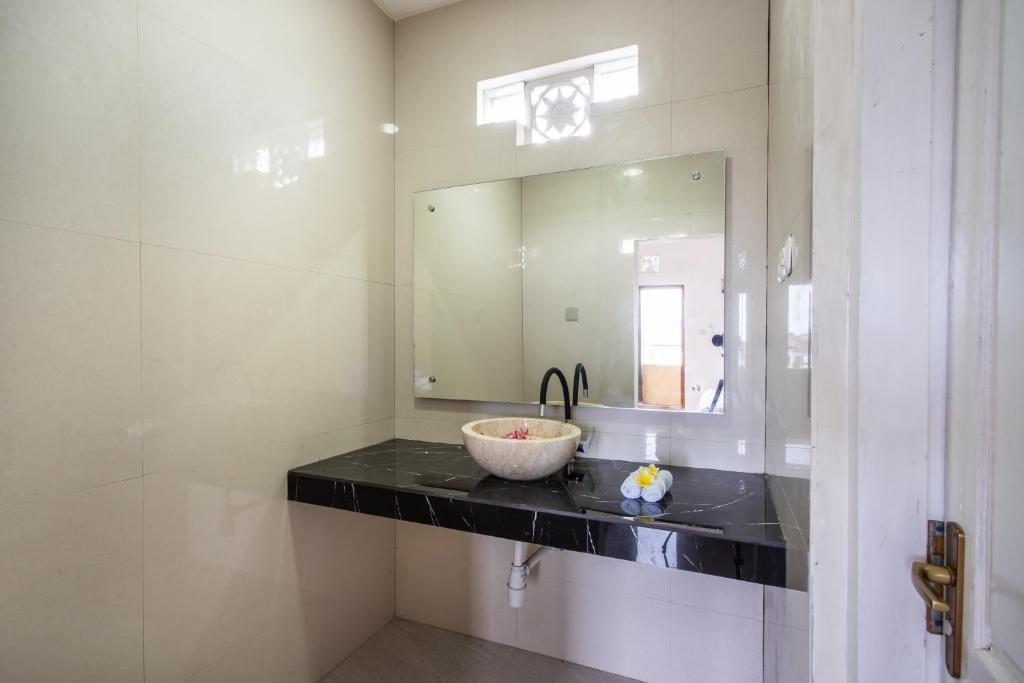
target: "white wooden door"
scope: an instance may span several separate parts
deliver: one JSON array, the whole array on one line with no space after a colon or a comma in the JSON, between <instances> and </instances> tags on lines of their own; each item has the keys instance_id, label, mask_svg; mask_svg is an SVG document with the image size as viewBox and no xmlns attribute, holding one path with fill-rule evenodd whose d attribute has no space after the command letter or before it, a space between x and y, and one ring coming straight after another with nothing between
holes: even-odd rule
<instances>
[{"instance_id":1,"label":"white wooden door","mask_svg":"<svg viewBox=\"0 0 1024 683\"><path fill-rule=\"evenodd\" d=\"M945 501L946 519L960 523L967 532L967 547L963 679L971 682L1024 680L1024 0L963 0L960 4L958 29L951 282L948 440Z\"/></svg>"}]
</instances>

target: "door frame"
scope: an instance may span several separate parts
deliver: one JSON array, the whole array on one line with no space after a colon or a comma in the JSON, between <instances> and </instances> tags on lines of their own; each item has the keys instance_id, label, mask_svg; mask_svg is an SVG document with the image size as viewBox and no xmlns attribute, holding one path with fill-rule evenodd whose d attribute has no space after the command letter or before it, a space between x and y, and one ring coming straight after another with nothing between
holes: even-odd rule
<instances>
[{"instance_id":1,"label":"door frame","mask_svg":"<svg viewBox=\"0 0 1024 683\"><path fill-rule=\"evenodd\" d=\"M939 680L942 665L939 647L925 632L922 602L910 585L909 564L923 555L927 519L941 517L944 479L949 256L956 0L815 0L813 10L814 58L812 426L810 589L811 607L811 671L815 681L895 680L922 683Z\"/></svg>"},{"instance_id":2,"label":"door frame","mask_svg":"<svg viewBox=\"0 0 1024 683\"><path fill-rule=\"evenodd\" d=\"M999 254L998 250L1002 96L1003 43L1006 39L1001 0L974 0L962 3L958 17L958 36L964 46L958 52L957 133L964 132L966 139L956 147L953 190L954 212L951 312L958 324L950 330L949 457L944 515L962 523L968 532L968 561L963 579L965 590L964 631L964 675L973 683L1013 679L1020 675L1001 653L990 649L989 600L992 498L991 481L995 455L994 402Z\"/></svg>"},{"instance_id":3,"label":"door frame","mask_svg":"<svg viewBox=\"0 0 1024 683\"><path fill-rule=\"evenodd\" d=\"M635 294L637 317L637 329L636 333L637 341L637 361L636 391L638 396L637 407L674 410L674 407L643 403L643 340L642 327L643 323L642 294L644 290L655 289L680 289L681 342L680 387L680 397L681 403L679 410L687 410L685 405L686 399L685 364L686 356L685 336L686 332L685 323L686 304L684 284L671 284L643 285L637 284L635 288Z\"/></svg>"}]
</instances>

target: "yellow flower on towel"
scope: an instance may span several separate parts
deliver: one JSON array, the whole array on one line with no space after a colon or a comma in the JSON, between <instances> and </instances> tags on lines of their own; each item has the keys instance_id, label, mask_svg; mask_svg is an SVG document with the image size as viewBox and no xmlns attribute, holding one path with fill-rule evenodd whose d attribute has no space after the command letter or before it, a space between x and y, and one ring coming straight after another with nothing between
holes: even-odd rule
<instances>
[{"instance_id":1,"label":"yellow flower on towel","mask_svg":"<svg viewBox=\"0 0 1024 683\"><path fill-rule=\"evenodd\" d=\"M633 474L633 479L639 486L644 487L651 485L655 480L660 470L657 466L651 464L647 466L642 466Z\"/></svg>"},{"instance_id":2,"label":"yellow flower on towel","mask_svg":"<svg viewBox=\"0 0 1024 683\"><path fill-rule=\"evenodd\" d=\"M644 487L651 485L655 479L655 476L651 474L649 470L643 467L634 477L634 480L639 486Z\"/></svg>"}]
</instances>

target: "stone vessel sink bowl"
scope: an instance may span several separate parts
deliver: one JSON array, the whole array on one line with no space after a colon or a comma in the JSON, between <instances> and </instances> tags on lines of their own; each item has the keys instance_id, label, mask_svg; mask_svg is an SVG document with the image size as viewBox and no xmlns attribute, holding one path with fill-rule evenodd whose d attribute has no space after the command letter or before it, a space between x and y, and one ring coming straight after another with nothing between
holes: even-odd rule
<instances>
[{"instance_id":1,"label":"stone vessel sink bowl","mask_svg":"<svg viewBox=\"0 0 1024 683\"><path fill-rule=\"evenodd\" d=\"M542 479L558 471L573 459L582 431L574 425L559 421L536 418L493 418L469 422L462 427L464 444L475 462L487 472L506 479L525 481ZM518 431L521 438L505 438Z\"/></svg>"}]
</instances>

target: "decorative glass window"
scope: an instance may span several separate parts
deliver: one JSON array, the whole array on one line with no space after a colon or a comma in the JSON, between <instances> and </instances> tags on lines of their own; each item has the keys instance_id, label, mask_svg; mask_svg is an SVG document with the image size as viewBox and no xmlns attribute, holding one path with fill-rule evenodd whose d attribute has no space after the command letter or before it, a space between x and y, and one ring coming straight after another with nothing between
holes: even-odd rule
<instances>
[{"instance_id":1,"label":"decorative glass window","mask_svg":"<svg viewBox=\"0 0 1024 683\"><path fill-rule=\"evenodd\" d=\"M529 102L530 114L528 143L539 144L563 138L588 135L591 129L590 118L590 104L593 92L591 71L565 75L526 84L529 89Z\"/></svg>"},{"instance_id":2,"label":"decorative glass window","mask_svg":"<svg viewBox=\"0 0 1024 683\"><path fill-rule=\"evenodd\" d=\"M594 91L593 102L603 102L637 95L639 91L638 66L638 58L636 54L622 58L598 63L594 65Z\"/></svg>"},{"instance_id":3,"label":"decorative glass window","mask_svg":"<svg viewBox=\"0 0 1024 683\"><path fill-rule=\"evenodd\" d=\"M540 144L564 138L588 135L591 131L591 105L637 95L639 91L639 66L637 45L633 45L478 82L478 88L477 125L514 121L518 123L518 144Z\"/></svg>"},{"instance_id":4,"label":"decorative glass window","mask_svg":"<svg viewBox=\"0 0 1024 683\"><path fill-rule=\"evenodd\" d=\"M478 125L508 121L517 121L521 123L524 121L524 82L519 81L485 90L481 93L481 101L478 110Z\"/></svg>"}]
</instances>

